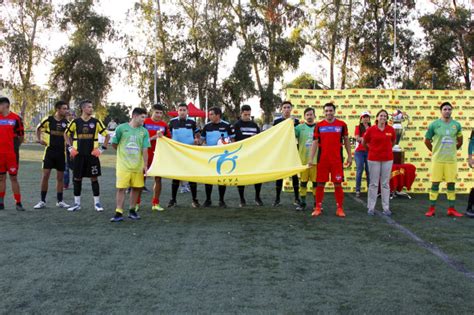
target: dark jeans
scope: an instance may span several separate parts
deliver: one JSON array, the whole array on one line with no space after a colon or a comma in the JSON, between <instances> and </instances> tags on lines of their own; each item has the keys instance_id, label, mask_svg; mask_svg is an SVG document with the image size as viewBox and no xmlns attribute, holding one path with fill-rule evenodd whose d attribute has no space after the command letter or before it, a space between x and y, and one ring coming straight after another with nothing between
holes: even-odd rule
<instances>
[{"instance_id":1,"label":"dark jeans","mask_svg":"<svg viewBox=\"0 0 474 315\"><path fill-rule=\"evenodd\" d=\"M365 168L367 183L367 188L369 185L369 177L368 162L367 158L368 156L368 152L366 151L356 151L355 153L356 169L356 192L360 192L361 188L362 174Z\"/></svg>"}]
</instances>

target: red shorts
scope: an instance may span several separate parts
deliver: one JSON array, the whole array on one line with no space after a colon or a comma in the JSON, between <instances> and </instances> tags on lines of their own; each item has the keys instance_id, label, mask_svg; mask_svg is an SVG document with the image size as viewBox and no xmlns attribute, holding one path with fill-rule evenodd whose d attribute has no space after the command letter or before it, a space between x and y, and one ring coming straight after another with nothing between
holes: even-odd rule
<instances>
[{"instance_id":1,"label":"red shorts","mask_svg":"<svg viewBox=\"0 0 474 315\"><path fill-rule=\"evenodd\" d=\"M340 183L344 181L343 163L339 161L320 160L317 165L317 171L316 182L328 182L331 178L331 182L336 183Z\"/></svg>"},{"instance_id":2,"label":"red shorts","mask_svg":"<svg viewBox=\"0 0 474 315\"><path fill-rule=\"evenodd\" d=\"M12 176L16 176L18 172L18 166L16 154L13 152L11 153L0 153L0 174L4 174L8 172L8 174Z\"/></svg>"}]
</instances>

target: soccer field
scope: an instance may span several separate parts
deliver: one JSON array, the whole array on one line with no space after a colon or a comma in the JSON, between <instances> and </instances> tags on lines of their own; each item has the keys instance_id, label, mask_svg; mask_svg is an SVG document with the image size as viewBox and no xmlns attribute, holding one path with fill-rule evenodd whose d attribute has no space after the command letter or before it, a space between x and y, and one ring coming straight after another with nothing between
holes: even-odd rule
<instances>
[{"instance_id":1,"label":"soccer field","mask_svg":"<svg viewBox=\"0 0 474 315\"><path fill-rule=\"evenodd\" d=\"M397 199L392 202L393 220L380 216L368 217L365 206L350 194L346 195L346 219L335 218L333 194L326 194L323 217L311 218L310 212L295 212L291 194L282 194L282 207L271 208L274 196L274 183L264 183L262 191L264 207L238 208L238 193L235 187L228 188L226 199L229 208L190 208L191 194L178 194L178 208L152 214L148 204L141 208L141 221L108 222L115 209L115 159L113 149L102 156L103 175L100 179L102 202L106 210L102 214L93 210L91 189L88 179L83 184L83 209L75 214L56 208L54 182L50 181L47 209L33 210L33 206L39 199L39 186L42 151L38 145L24 145L21 154L20 180L26 213L16 212L10 192L6 199L6 210L0 212L0 267L0 313L345 313L473 313L474 306L474 220L466 218L454 219L445 216L447 205L444 194L440 195L438 215L432 219L423 216L428 206L427 195L415 195L413 200ZM170 181L165 179L161 204L166 205L170 197ZM457 208L464 212L467 196L458 196ZM248 205L253 199L254 187L247 187L246 194ZM199 201L204 202L204 185L198 185ZM72 203L72 189L65 192L65 202ZM152 199L150 194L143 194L144 203ZM217 204L217 191L215 187L212 200Z\"/></svg>"}]
</instances>

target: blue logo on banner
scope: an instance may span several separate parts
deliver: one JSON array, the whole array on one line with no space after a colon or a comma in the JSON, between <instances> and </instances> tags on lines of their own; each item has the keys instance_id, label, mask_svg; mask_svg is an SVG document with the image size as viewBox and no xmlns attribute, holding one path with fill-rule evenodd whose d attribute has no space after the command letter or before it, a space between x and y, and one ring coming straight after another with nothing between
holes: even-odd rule
<instances>
[{"instance_id":1,"label":"blue logo on banner","mask_svg":"<svg viewBox=\"0 0 474 315\"><path fill-rule=\"evenodd\" d=\"M236 153L241 150L242 146L242 144L237 150L230 152L227 150L223 150L225 151L221 154L211 157L208 161L209 164L213 159L217 159L216 170L219 175L221 175L221 169L223 164L228 161L232 163L232 167L230 171L226 173L228 174L232 173L235 170L236 166L236 159L238 158L237 154L236 156L229 157L232 155Z\"/></svg>"}]
</instances>

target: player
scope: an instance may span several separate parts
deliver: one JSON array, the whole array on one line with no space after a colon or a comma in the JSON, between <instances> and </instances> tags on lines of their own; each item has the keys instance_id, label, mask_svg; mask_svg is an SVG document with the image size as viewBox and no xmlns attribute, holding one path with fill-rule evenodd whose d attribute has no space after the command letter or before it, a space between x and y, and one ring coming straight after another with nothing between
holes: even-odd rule
<instances>
[{"instance_id":1,"label":"player","mask_svg":"<svg viewBox=\"0 0 474 315\"><path fill-rule=\"evenodd\" d=\"M81 117L74 119L68 126L65 132L64 136L73 164L74 205L66 209L69 211L77 211L81 209L81 201L82 177L89 177L91 180L95 210L101 213L104 209L100 202L100 189L98 179L101 174L101 167L99 157L107 148L110 137L102 121L92 117L93 111L93 106L90 100L80 101ZM98 138L99 133L105 137L104 144L99 147Z\"/></svg>"},{"instance_id":2,"label":"player","mask_svg":"<svg viewBox=\"0 0 474 315\"><path fill-rule=\"evenodd\" d=\"M256 123L252 120L251 113L251 107L248 105L243 105L241 108L241 112L240 119L234 124L233 128L235 135L235 141L240 141L248 138L260 133L260 129ZM263 206L263 203L261 199L260 195L262 184L260 183L254 185L255 189L255 202L257 206ZM238 190L240 198L240 202L239 207L246 207L246 201L244 196L245 186L238 186Z\"/></svg>"},{"instance_id":3,"label":"player","mask_svg":"<svg viewBox=\"0 0 474 315\"><path fill-rule=\"evenodd\" d=\"M18 172L18 168L19 152L16 150L23 141L24 137L24 128L20 117L16 114L10 111L10 102L8 98L4 97L0 97L0 210L5 209L4 200L6 188L6 174L9 173L14 198L16 202L16 211L25 211L21 201L21 196L20 187L17 176ZM17 141L17 146L15 146L15 141Z\"/></svg>"},{"instance_id":4,"label":"player","mask_svg":"<svg viewBox=\"0 0 474 315\"><path fill-rule=\"evenodd\" d=\"M308 164L311 153L311 148L313 140L314 130L316 124L315 121L315 109L310 107L304 110L304 115L305 123L295 127L295 135L298 141L298 149L300 158L303 165ZM301 202L299 204L296 208L297 211L304 211L307 205L306 203L307 185L310 180L313 184L313 187L316 187L316 160L313 156L312 166L300 173L300 182L299 193Z\"/></svg>"},{"instance_id":5,"label":"player","mask_svg":"<svg viewBox=\"0 0 474 315\"><path fill-rule=\"evenodd\" d=\"M317 171L316 204L312 216L318 216L322 214L322 204L324 197L324 190L326 182L330 180L334 183L336 205L336 216L341 217L346 217L345 213L343 209L344 193L341 185L344 180L343 161L342 145L346 148L347 156L346 166L349 167L352 163L351 146L348 137L348 132L346 123L336 118L335 113L336 106L332 103L326 103L324 106L325 119L317 123L314 132L314 139L312 145L309 165L314 166L313 161L317 149L319 149L317 157Z\"/></svg>"},{"instance_id":6,"label":"player","mask_svg":"<svg viewBox=\"0 0 474 315\"><path fill-rule=\"evenodd\" d=\"M291 117L292 103L289 101L284 101L281 106L282 117L276 118L273 122L273 127L280 123L287 119L290 119ZM297 206L300 204L299 193L299 184L298 175L292 176L292 181L294 192L294 205ZM276 188L276 197L273 206L276 207L280 205L280 197L283 186L283 179L276 180L275 190ZM299 125L299 120L295 118L292 118L294 121L294 126Z\"/></svg>"},{"instance_id":7,"label":"player","mask_svg":"<svg viewBox=\"0 0 474 315\"><path fill-rule=\"evenodd\" d=\"M68 208L71 206L63 201L64 175L66 164L64 133L67 127L68 123L66 116L69 110L69 107L67 103L63 101L59 101L55 103L55 114L44 118L37 127L36 132L37 142L45 146L45 149L43 157L43 170L41 182L41 199L34 207L34 209L41 209L46 207L46 197L48 189L48 183L51 172L52 169L56 169L56 183L57 199L56 206L60 208ZM45 137L41 137L43 133Z\"/></svg>"},{"instance_id":8,"label":"player","mask_svg":"<svg viewBox=\"0 0 474 315\"><path fill-rule=\"evenodd\" d=\"M221 109L217 107L213 107L208 111L209 122L204 127L201 133L202 144L209 146L213 146L218 145L219 141L224 142L234 142L234 133L229 123L221 119L222 113ZM213 186L206 183L205 187L206 195L206 199L203 205L205 207L209 207L212 205L211 198L212 190ZM219 207L226 208L227 206L224 200L226 190L226 186L218 185L219 195Z\"/></svg>"},{"instance_id":9,"label":"player","mask_svg":"<svg viewBox=\"0 0 474 315\"><path fill-rule=\"evenodd\" d=\"M432 153L432 165L431 178L432 184L431 191L429 195L430 203L429 210L424 214L428 217L435 216L435 210L436 202L438 198L440 182L444 181L447 182L447 193L448 205L447 216L461 217L464 215L455 210L455 183L457 179L457 161L456 154L457 150L461 148L463 141L462 131L460 123L452 119L452 106L450 102L445 102L440 105L441 118L435 121L430 124L426 133L424 142L426 146Z\"/></svg>"},{"instance_id":10,"label":"player","mask_svg":"<svg viewBox=\"0 0 474 315\"><path fill-rule=\"evenodd\" d=\"M147 170L150 167L153 160L156 143L156 139L162 134L171 139L171 135L169 129L168 124L162 120L163 115L164 111L164 107L160 104L155 104L152 108L151 117L145 119L144 124L145 129L148 131L151 143L151 147L148 150ZM161 192L161 177L156 176L158 177L154 177L154 181L152 205L152 211L163 211L164 208L160 206L160 202L159 200ZM140 196L137 203L137 209L140 202Z\"/></svg>"},{"instance_id":11,"label":"player","mask_svg":"<svg viewBox=\"0 0 474 315\"><path fill-rule=\"evenodd\" d=\"M172 139L179 142L190 145L196 145L200 143L199 136L199 132L196 125L196 122L188 117L188 107L186 103L180 103L178 107L178 117L171 119L169 125L169 130L170 130ZM178 205L176 199L178 190L180 185L179 180L172 179L172 198L168 204L168 208L175 207ZM192 207L199 208L200 204L197 198L197 186L195 182L189 182L192 198Z\"/></svg>"},{"instance_id":12,"label":"player","mask_svg":"<svg viewBox=\"0 0 474 315\"><path fill-rule=\"evenodd\" d=\"M147 113L145 109L139 108L135 108L132 112L132 118L130 122L121 124L116 128L112 143L113 147L117 149L116 172L116 186L117 190L116 199L116 208L114 217L111 218L111 222L118 222L123 221L123 211L125 194L125 190L131 186L130 201L130 208L128 217L133 220L138 220L140 217L135 209L138 197L144 185L144 175L146 171L148 163L148 148L151 148L149 133L143 126Z\"/></svg>"}]
</instances>

